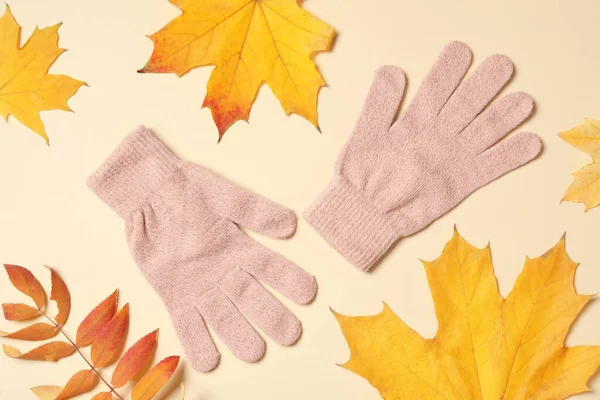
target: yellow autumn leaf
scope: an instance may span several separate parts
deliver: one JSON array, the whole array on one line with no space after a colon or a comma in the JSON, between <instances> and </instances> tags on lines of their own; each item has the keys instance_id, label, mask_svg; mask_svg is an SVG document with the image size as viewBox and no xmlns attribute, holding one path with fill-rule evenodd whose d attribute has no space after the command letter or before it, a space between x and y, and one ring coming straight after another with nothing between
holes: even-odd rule
<instances>
[{"instance_id":1,"label":"yellow autumn leaf","mask_svg":"<svg viewBox=\"0 0 600 400\"><path fill-rule=\"evenodd\" d=\"M548 252L541 257L528 259L509 296L504 300L499 293L493 270L489 247L477 250L456 233L437 260L424 263L435 306L439 327L435 339L424 339L401 320L385 305L383 311L375 316L351 317L334 313L350 348L351 357L344 367L364 377L379 390L383 399L476 400L558 400L589 390L585 384L600 365L600 346L563 347L570 326L591 296L576 294L573 281L577 265L566 254L564 237Z\"/></svg>"},{"instance_id":2,"label":"yellow autumn leaf","mask_svg":"<svg viewBox=\"0 0 600 400\"><path fill-rule=\"evenodd\" d=\"M592 119L585 119L584 124L577 126L570 130L559 133L561 138L574 147L592 156L593 162L585 166L574 173L574 180L571 186L567 190L562 200L567 201L581 203L585 204L585 211L600 205L600 122Z\"/></svg>"},{"instance_id":3,"label":"yellow autumn leaf","mask_svg":"<svg viewBox=\"0 0 600 400\"><path fill-rule=\"evenodd\" d=\"M272 89L287 114L296 113L310 121L318 128L317 107L318 92L325 84L312 59L315 52L329 50L335 33L331 27L315 18L298 6L296 0L169 0L183 13L150 37L154 43L154 51L146 65L138 72L175 73L179 76L198 66L214 65L203 107L210 107L219 132L219 141L230 126L239 119L248 121L250 109L261 85L265 83Z\"/></svg>"},{"instance_id":4,"label":"yellow autumn leaf","mask_svg":"<svg viewBox=\"0 0 600 400\"><path fill-rule=\"evenodd\" d=\"M45 28L40 30L36 27L32 35L22 47L20 35L21 29L12 15L10 8L6 5L6 11L0 19L0 113L8 122L8 118L11 114L22 123L49 142L43 122L39 116L40 111L56 109L60 110L71 111L67 104L67 100L85 83L67 76L48 74L48 70L54 62L65 50L58 47L58 31L60 24Z\"/></svg>"}]
</instances>

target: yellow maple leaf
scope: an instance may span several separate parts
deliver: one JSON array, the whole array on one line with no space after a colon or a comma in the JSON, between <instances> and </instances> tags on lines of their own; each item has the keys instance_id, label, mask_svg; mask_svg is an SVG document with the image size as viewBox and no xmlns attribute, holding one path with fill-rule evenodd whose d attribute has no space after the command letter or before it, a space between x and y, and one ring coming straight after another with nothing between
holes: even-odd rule
<instances>
[{"instance_id":1,"label":"yellow maple leaf","mask_svg":"<svg viewBox=\"0 0 600 400\"><path fill-rule=\"evenodd\" d=\"M48 70L53 63L65 50L58 47L58 30L61 24L41 29L36 28L32 35L21 48L20 39L21 28L17 23L7 5L6 10L0 21L0 113L8 122L8 117L12 115L48 142L49 140L43 123L39 115L40 111L57 109L71 111L66 101L85 83L64 75L56 75L48 74Z\"/></svg>"},{"instance_id":2,"label":"yellow maple leaf","mask_svg":"<svg viewBox=\"0 0 600 400\"><path fill-rule=\"evenodd\" d=\"M350 317L334 313L351 350L351 357L344 367L364 377L379 390L384 399L507 400L559 400L588 390L586 382L600 364L600 346L564 347L564 341L572 322L592 296L576 294L572 283L577 265L566 254L564 237L549 251L541 257L526 260L524 268L508 297L504 300L499 293L493 270L489 246L484 249L474 248L456 232L437 260L424 263L435 306L439 328L435 339L424 339L401 320L385 305L381 313L374 316Z\"/></svg>"},{"instance_id":3,"label":"yellow maple leaf","mask_svg":"<svg viewBox=\"0 0 600 400\"><path fill-rule=\"evenodd\" d=\"M248 120L250 109L260 87L264 82L272 89L287 114L296 113L311 121L318 129L317 98L320 88L325 84L312 59L315 52L329 50L335 32L330 26L316 19L297 5L297 0L168 0L182 10L182 14L150 37L154 43L154 51L146 65L139 72L171 72L181 76L194 67L209 65L216 65L208 82L207 93L203 106L210 108L219 132L219 141L230 126L239 119Z\"/></svg>"},{"instance_id":4,"label":"yellow maple leaf","mask_svg":"<svg viewBox=\"0 0 600 400\"><path fill-rule=\"evenodd\" d=\"M569 144L590 155L593 159L592 163L585 166L574 173L574 182L567 190L562 201L584 203L586 211L599 205L600 203L600 122L592 119L585 119L584 124L577 126L570 130L559 133L559 136Z\"/></svg>"}]
</instances>

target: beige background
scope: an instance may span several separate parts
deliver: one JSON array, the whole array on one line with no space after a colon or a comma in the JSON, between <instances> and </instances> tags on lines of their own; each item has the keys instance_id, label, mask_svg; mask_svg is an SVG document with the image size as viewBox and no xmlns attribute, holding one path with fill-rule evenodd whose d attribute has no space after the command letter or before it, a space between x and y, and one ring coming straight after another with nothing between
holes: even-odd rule
<instances>
[{"instance_id":1,"label":"beige background","mask_svg":"<svg viewBox=\"0 0 600 400\"><path fill-rule=\"evenodd\" d=\"M365 380L335 365L345 361L350 354L329 308L353 315L378 313L385 300L399 316L425 336L434 336L437 326L425 275L419 260L437 258L456 224L466 239L481 247L490 241L500 288L505 296L511 288L526 255L537 256L551 247L566 230L570 257L582 263L575 282L581 293L600 292L600 209L584 214L582 205L559 202L575 171L590 159L560 140L556 133L581 123L584 117L600 117L600 3L596 0L466 0L458 1L436 0L306 0L303 7L333 26L340 33L333 52L318 55L317 62L328 85L319 96L321 135L306 121L296 116L286 117L269 88L263 87L252 110L250 125L240 122L228 131L221 145L216 144L217 132L208 110L200 108L211 68L198 68L179 80L175 75L137 75L152 51L152 42L144 36L153 33L179 13L167 0L90 1L70 0L10 0L10 4L26 39L36 25L43 27L62 21L60 45L69 50L52 66L52 72L68 74L89 83L69 102L75 114L58 111L43 112L52 147L15 120L0 124L0 261L25 265L49 283L42 263L57 267L70 287L74 307L66 330L72 334L88 311L117 287L121 289L121 304L131 302L131 326L128 345L156 327L161 327L157 357L183 353L160 300L142 277L129 254L124 237L122 221L86 188L84 180L139 122L148 125L181 157L203 164L250 189L301 212L310 204L331 178L334 159L350 133L376 67L387 63L401 66L407 72L409 100L442 46L452 39L462 40L473 48L476 64L492 53L506 53L515 63L518 73L505 91L528 91L536 101L536 113L523 128L540 134L546 147L542 156L531 164L476 192L453 211L420 233L400 242L373 273L367 275L354 270L301 219L296 236L284 242L253 236L298 263L318 278L319 293L315 303L304 307L282 300L303 321L304 335L296 346L284 349L268 339L267 357L253 366L235 359L217 338L222 355L221 365L212 373L197 373L183 363L181 371L190 400L237 399L378 399L378 393ZM71 373L86 366L75 356L55 364L17 361L0 356L0 400L33 399L29 386L64 383ZM596 300L585 311L568 338L568 344L600 344L600 305ZM0 272L0 301L23 300ZM582 395L580 399L600 399L600 378L591 383L597 393ZM178 399L176 390L164 398ZM15 328L3 320L1 328ZM18 342L19 349L31 347Z\"/></svg>"}]
</instances>

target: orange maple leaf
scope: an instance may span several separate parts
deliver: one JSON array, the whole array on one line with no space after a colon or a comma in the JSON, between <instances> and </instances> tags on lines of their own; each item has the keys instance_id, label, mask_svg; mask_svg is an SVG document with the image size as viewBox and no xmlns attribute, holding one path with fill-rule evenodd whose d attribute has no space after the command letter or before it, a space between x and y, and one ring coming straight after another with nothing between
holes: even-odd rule
<instances>
[{"instance_id":1,"label":"orange maple leaf","mask_svg":"<svg viewBox=\"0 0 600 400\"><path fill-rule=\"evenodd\" d=\"M264 82L269 86L280 101L286 114L296 113L313 123L318 128L317 98L320 88L325 84L312 59L316 52L329 50L335 33L331 27L315 18L298 6L295 0L169 0L174 5L182 10L182 14L150 37L154 43L154 51L144 68L137 72L174 73L181 76L197 66L216 65L211 76L203 106L210 108L219 132L219 142L227 129L239 119L248 121L250 109L260 87Z\"/></svg>"}]
</instances>

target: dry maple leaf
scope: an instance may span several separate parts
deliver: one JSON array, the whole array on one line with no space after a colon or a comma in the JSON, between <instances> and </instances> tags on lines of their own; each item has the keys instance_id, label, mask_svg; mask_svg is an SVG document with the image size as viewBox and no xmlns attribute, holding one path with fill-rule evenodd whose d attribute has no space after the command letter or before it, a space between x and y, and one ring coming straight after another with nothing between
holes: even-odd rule
<instances>
[{"instance_id":1,"label":"dry maple leaf","mask_svg":"<svg viewBox=\"0 0 600 400\"><path fill-rule=\"evenodd\" d=\"M564 340L572 323L591 296L575 294L573 280L577 265L566 254L564 237L548 252L539 258L527 259L512 291L506 299L501 298L493 271L489 246L484 249L476 249L456 233L437 260L424 263L435 306L439 328L435 339L424 339L401 320L386 306L379 315L364 317L349 317L334 313L351 350L351 357L344 367L364 377L379 390L384 399L417 399L558 400L589 390L585 383L600 364L600 346L564 347Z\"/></svg>"},{"instance_id":2,"label":"dry maple leaf","mask_svg":"<svg viewBox=\"0 0 600 400\"><path fill-rule=\"evenodd\" d=\"M574 147L592 156L593 162L585 166L574 173L574 182L567 190L562 200L566 201L582 203L585 205L585 211L600 205L600 122L592 119L585 119L584 124L577 126L570 130L558 134L561 138Z\"/></svg>"},{"instance_id":3,"label":"dry maple leaf","mask_svg":"<svg viewBox=\"0 0 600 400\"><path fill-rule=\"evenodd\" d=\"M11 115L49 142L39 111L56 109L70 111L67 101L85 83L67 76L48 74L48 70L54 62L65 50L58 47L58 31L60 24L45 28L41 30L36 27L32 35L22 47L20 47L20 33L21 29L12 15L10 8L6 5L6 11L0 19L0 114L6 119Z\"/></svg>"},{"instance_id":4,"label":"dry maple leaf","mask_svg":"<svg viewBox=\"0 0 600 400\"><path fill-rule=\"evenodd\" d=\"M272 89L287 114L296 113L310 121L318 128L317 101L318 92L325 84L312 59L316 52L329 50L335 33L331 27L313 17L297 5L297 0L169 0L172 4L182 10L182 14L150 37L154 43L154 51L146 65L139 72L171 72L181 76L194 67L210 65L216 66L212 73L203 106L210 108L219 132L219 140L233 123L241 119L248 121L251 106L261 85L265 83Z\"/></svg>"}]
</instances>

